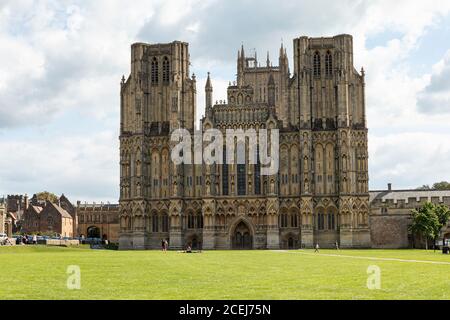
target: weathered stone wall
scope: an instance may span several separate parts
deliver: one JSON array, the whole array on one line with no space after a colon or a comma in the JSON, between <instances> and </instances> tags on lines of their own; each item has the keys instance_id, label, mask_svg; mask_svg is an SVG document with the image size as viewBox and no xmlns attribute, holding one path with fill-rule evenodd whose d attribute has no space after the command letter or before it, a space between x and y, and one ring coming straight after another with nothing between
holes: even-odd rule
<instances>
[{"instance_id":1,"label":"weathered stone wall","mask_svg":"<svg viewBox=\"0 0 450 320\"><path fill-rule=\"evenodd\" d=\"M409 247L408 236L408 226L410 222L410 219L408 215L390 215L372 215L370 218L371 234L372 248L405 248Z\"/></svg>"}]
</instances>

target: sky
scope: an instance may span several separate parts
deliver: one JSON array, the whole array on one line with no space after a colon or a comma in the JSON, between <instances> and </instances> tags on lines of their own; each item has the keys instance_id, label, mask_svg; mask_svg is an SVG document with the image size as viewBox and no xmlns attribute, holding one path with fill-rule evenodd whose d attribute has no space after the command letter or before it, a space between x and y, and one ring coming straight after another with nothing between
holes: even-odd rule
<instances>
[{"instance_id":1,"label":"sky","mask_svg":"<svg viewBox=\"0 0 450 320\"><path fill-rule=\"evenodd\" d=\"M353 35L355 68L366 70L366 109L369 132L369 189L384 189L389 181L395 189L413 188L450 178L450 1L443 0L417 1L406 0L390 1L326 0L304 1L254 1L180 0L176 1L58 0L0 0L0 195L34 193L45 190L68 196L71 201L117 202L119 195L119 101L120 79L130 73L130 45L135 42L157 43L177 40L189 42L192 70L197 76L198 120L204 112L204 88L207 72L211 72L215 100L225 99L228 82L235 80L237 51L243 43L248 54L258 53L259 60L264 61L268 50L273 63L277 65L280 43L286 47L292 71L292 40L300 36L321 37L345 33Z\"/></svg>"}]
</instances>

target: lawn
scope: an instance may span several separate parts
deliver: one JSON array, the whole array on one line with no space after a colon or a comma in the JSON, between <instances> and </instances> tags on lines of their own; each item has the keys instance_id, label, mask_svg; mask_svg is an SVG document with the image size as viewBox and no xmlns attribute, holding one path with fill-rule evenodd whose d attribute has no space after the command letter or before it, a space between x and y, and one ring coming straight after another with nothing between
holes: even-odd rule
<instances>
[{"instance_id":1,"label":"lawn","mask_svg":"<svg viewBox=\"0 0 450 320\"><path fill-rule=\"evenodd\" d=\"M321 250L319 254L309 250L279 251L207 251L197 254L186 254L177 252L145 251L118 251L92 250L88 248L71 248L35 246L0 247L0 262L2 269L0 276L0 299L450 299L450 256L438 252L419 250ZM78 265L81 271L81 290L71 290L67 288L67 269L68 265ZM371 290L367 288L367 268L371 265L377 265L381 271L381 290Z\"/></svg>"}]
</instances>

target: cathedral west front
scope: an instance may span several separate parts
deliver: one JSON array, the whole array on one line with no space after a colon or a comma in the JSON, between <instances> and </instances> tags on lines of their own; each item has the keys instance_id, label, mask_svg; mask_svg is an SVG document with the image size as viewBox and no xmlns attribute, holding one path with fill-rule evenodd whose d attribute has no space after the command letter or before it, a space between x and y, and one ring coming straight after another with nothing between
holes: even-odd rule
<instances>
[{"instance_id":1,"label":"cathedral west front","mask_svg":"<svg viewBox=\"0 0 450 320\"><path fill-rule=\"evenodd\" d=\"M276 154L279 160L276 172L263 174L263 163L250 161L252 145L247 138L244 144L243 161L225 161L218 163L176 163L171 159L175 143L171 137L175 130L183 128L194 137L196 130L196 77L189 72L189 48L187 43L176 41L165 44L134 43L131 47L131 74L121 82L120 97L120 210L119 249L160 249L162 239L168 239L170 248L180 249L189 244L194 248L213 249L286 249L319 247L370 247L367 132L365 108L365 70L357 71L354 66L352 37L348 34L331 37L311 38L300 37L293 40L293 69L291 73L286 48L280 47L277 66L273 65L268 56L263 63L259 62L256 55L248 56L243 46L237 52L237 78L227 87L227 99L213 103L213 80L209 75L205 87L205 116L201 119L200 134L214 128L226 135L227 130L277 130L279 134ZM225 138L222 155L224 160L238 156L225 148Z\"/></svg>"}]
</instances>

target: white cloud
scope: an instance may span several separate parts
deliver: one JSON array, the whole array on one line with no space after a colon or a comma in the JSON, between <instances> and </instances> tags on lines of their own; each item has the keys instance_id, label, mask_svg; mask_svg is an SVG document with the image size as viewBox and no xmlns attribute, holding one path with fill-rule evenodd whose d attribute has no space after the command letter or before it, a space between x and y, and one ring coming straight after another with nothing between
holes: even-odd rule
<instances>
[{"instance_id":1,"label":"white cloud","mask_svg":"<svg viewBox=\"0 0 450 320\"><path fill-rule=\"evenodd\" d=\"M118 161L118 140L115 132L104 131L89 135L75 136L67 136L63 135L50 137L51 141L35 139L31 138L27 141L20 140L0 141L0 149L5 156L0 157L0 190L5 191L11 194L28 192L30 194L45 190L57 193L64 193L69 196L71 201L101 199L105 201L117 201L118 195L119 168Z\"/></svg>"},{"instance_id":2,"label":"white cloud","mask_svg":"<svg viewBox=\"0 0 450 320\"><path fill-rule=\"evenodd\" d=\"M365 67L367 109L370 138L371 187L382 187L388 179L401 186L416 186L431 177L441 180L450 175L450 169L439 165L447 151L440 153L435 150L433 157L426 157L425 142L433 149L450 136L448 131L450 88L450 53L427 74L413 75L409 58L428 29L439 24L440 18L449 14L450 1L324 1L247 1L243 2L186 0L182 1L135 1L131 4L112 0L83 1L79 0L55 1L5 0L0 3L0 134L0 147L13 156L0 158L3 169L0 173L0 191L21 192L20 188L33 192L46 186L58 188L54 192L70 192L77 197L108 199L117 197L117 140L111 132L106 139L103 132L117 120L119 112L118 92L121 75L129 72L130 44L136 41L167 42L177 40L189 41L193 72L197 73L198 117L204 113L204 87L207 70L211 72L214 89L214 100L225 99L228 82L234 80L236 52L243 40L248 54L255 47L263 61L268 49L272 60L277 63L279 45L282 37L292 66L292 39L301 35L326 36L343 33L353 34L355 68ZM28 127L38 124L42 126L60 120L66 113L74 111L98 121L99 126L86 133L87 145L82 145L84 136L71 134L58 137L58 148L30 138L16 137L9 133L12 127ZM385 32L399 34L385 43L370 49L366 47L367 39ZM81 178L83 170L96 179L86 190ZM29 154L51 154L49 161L35 161ZM58 180L49 174L55 166L65 177ZM424 164L429 163L428 171L413 169ZM91 148L98 144L103 155ZM105 156L110 165L100 162ZM405 174L409 170L416 171L411 175Z\"/></svg>"},{"instance_id":3,"label":"white cloud","mask_svg":"<svg viewBox=\"0 0 450 320\"><path fill-rule=\"evenodd\" d=\"M420 112L427 114L450 114L450 49L446 54L444 58L435 65L428 84L419 94L418 105Z\"/></svg>"}]
</instances>

